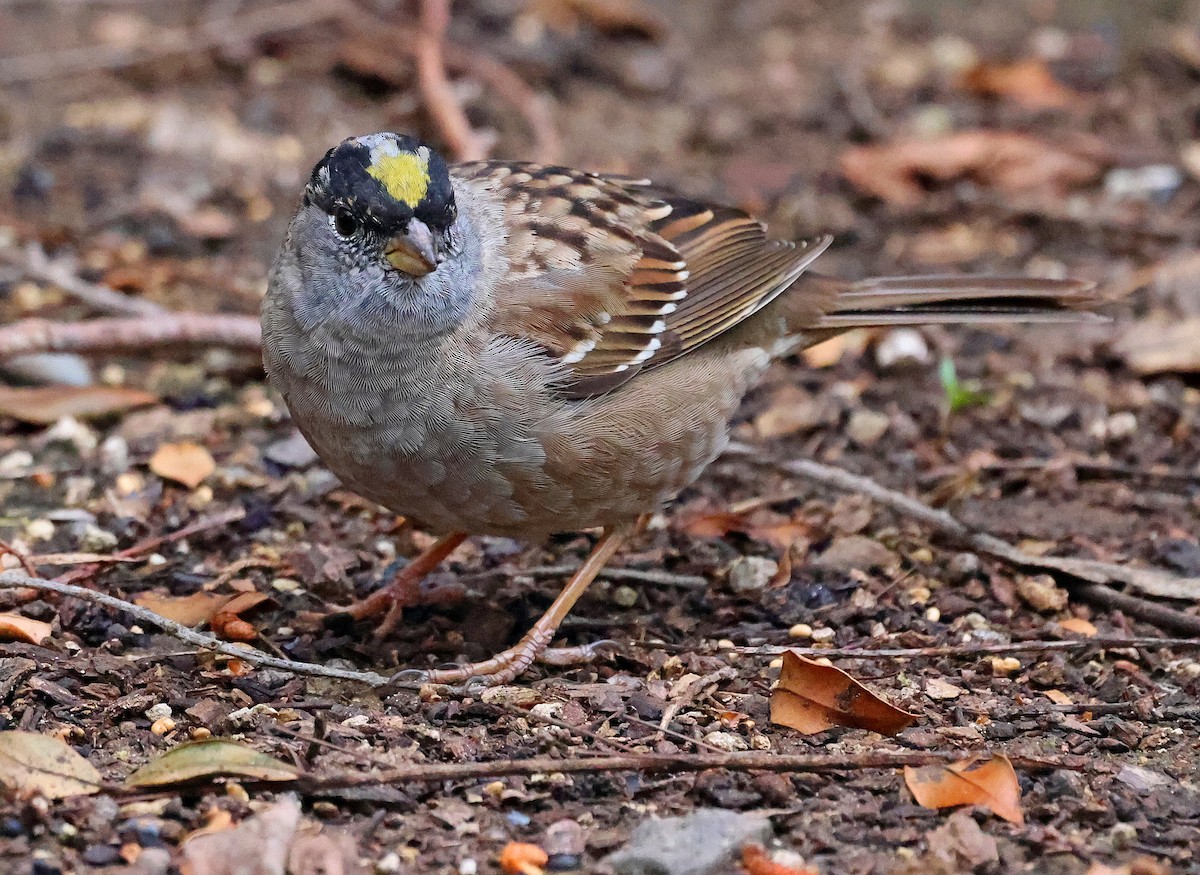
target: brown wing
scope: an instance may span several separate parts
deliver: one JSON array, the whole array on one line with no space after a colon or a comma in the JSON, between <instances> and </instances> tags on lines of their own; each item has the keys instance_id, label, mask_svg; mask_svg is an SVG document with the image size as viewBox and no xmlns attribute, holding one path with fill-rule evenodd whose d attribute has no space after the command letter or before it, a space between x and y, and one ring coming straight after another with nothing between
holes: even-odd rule
<instances>
[{"instance_id":1,"label":"brown wing","mask_svg":"<svg viewBox=\"0 0 1200 875\"><path fill-rule=\"evenodd\" d=\"M612 390L645 368L656 367L694 349L758 311L786 289L830 243L828 236L798 244L767 240L762 224L738 209L700 203L652 186L648 181L521 163L481 162L455 166L454 175L495 192L504 203L510 276L496 293L491 327L498 333L532 339L569 368L570 378L562 390L568 397L586 397Z\"/></svg>"}]
</instances>

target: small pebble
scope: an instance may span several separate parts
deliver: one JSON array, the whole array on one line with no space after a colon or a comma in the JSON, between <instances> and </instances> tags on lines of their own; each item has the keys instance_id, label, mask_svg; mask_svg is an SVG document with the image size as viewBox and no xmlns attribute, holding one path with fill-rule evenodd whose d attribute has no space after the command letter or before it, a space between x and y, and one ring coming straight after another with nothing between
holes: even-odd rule
<instances>
[{"instance_id":1,"label":"small pebble","mask_svg":"<svg viewBox=\"0 0 1200 875\"><path fill-rule=\"evenodd\" d=\"M35 519L28 523L25 530L25 536L31 541L48 541L53 538L55 531L55 525L49 519Z\"/></svg>"},{"instance_id":2,"label":"small pebble","mask_svg":"<svg viewBox=\"0 0 1200 875\"><path fill-rule=\"evenodd\" d=\"M847 424L846 432L851 441L863 448L869 448L875 445L884 435L888 429L890 422L890 417L884 413L864 409L853 412Z\"/></svg>"},{"instance_id":3,"label":"small pebble","mask_svg":"<svg viewBox=\"0 0 1200 875\"><path fill-rule=\"evenodd\" d=\"M975 554L967 552L961 552L954 555L948 564L949 576L953 582L959 582L978 575L981 568L980 558Z\"/></svg>"},{"instance_id":4,"label":"small pebble","mask_svg":"<svg viewBox=\"0 0 1200 875\"><path fill-rule=\"evenodd\" d=\"M930 606L925 613L925 618L927 621L935 623L940 621L941 617L940 609L935 606Z\"/></svg>"},{"instance_id":5,"label":"small pebble","mask_svg":"<svg viewBox=\"0 0 1200 875\"><path fill-rule=\"evenodd\" d=\"M913 587L907 591L908 597L912 603L919 605L925 605L933 595L928 587L921 585Z\"/></svg>"},{"instance_id":6,"label":"small pebble","mask_svg":"<svg viewBox=\"0 0 1200 875\"><path fill-rule=\"evenodd\" d=\"M473 858L465 858L459 862L458 869L459 875L477 875L478 869L478 862Z\"/></svg>"},{"instance_id":7,"label":"small pebble","mask_svg":"<svg viewBox=\"0 0 1200 875\"><path fill-rule=\"evenodd\" d=\"M898 328L891 331L876 345L875 352L876 363L882 371L927 365L931 357L928 345L921 331L910 328Z\"/></svg>"},{"instance_id":8,"label":"small pebble","mask_svg":"<svg viewBox=\"0 0 1200 875\"><path fill-rule=\"evenodd\" d=\"M812 637L814 629L809 624L799 623L790 627L788 631L789 637L799 639L807 639Z\"/></svg>"},{"instance_id":9,"label":"small pebble","mask_svg":"<svg viewBox=\"0 0 1200 875\"><path fill-rule=\"evenodd\" d=\"M739 734L719 730L707 733L703 739L709 744L722 750L728 752L744 751L749 749L749 742Z\"/></svg>"},{"instance_id":10,"label":"small pebble","mask_svg":"<svg viewBox=\"0 0 1200 875\"><path fill-rule=\"evenodd\" d=\"M618 606L624 608L632 608L637 604L639 597L638 591L632 587L625 585L619 585L612 590L610 597L612 602Z\"/></svg>"},{"instance_id":11,"label":"small pebble","mask_svg":"<svg viewBox=\"0 0 1200 875\"><path fill-rule=\"evenodd\" d=\"M812 630L811 639L817 643L825 643L833 640L836 634L834 629L827 627L823 627Z\"/></svg>"},{"instance_id":12,"label":"small pebble","mask_svg":"<svg viewBox=\"0 0 1200 875\"><path fill-rule=\"evenodd\" d=\"M769 663L769 668L775 669L782 668L783 662L782 657L777 657L772 659Z\"/></svg>"},{"instance_id":13,"label":"small pebble","mask_svg":"<svg viewBox=\"0 0 1200 875\"><path fill-rule=\"evenodd\" d=\"M1000 677L1006 677L1019 671L1022 667L1021 662L1014 657L993 657L990 662L993 676Z\"/></svg>"},{"instance_id":14,"label":"small pebble","mask_svg":"<svg viewBox=\"0 0 1200 875\"><path fill-rule=\"evenodd\" d=\"M737 645L730 639L721 639L716 642L716 646L718 650L733 650Z\"/></svg>"},{"instance_id":15,"label":"small pebble","mask_svg":"<svg viewBox=\"0 0 1200 875\"><path fill-rule=\"evenodd\" d=\"M96 844L87 846L81 855L83 862L93 866L107 866L112 865L120 861L120 856L117 848L107 845Z\"/></svg>"},{"instance_id":16,"label":"small pebble","mask_svg":"<svg viewBox=\"0 0 1200 875\"><path fill-rule=\"evenodd\" d=\"M732 561L728 568L728 581L730 589L735 593L742 594L756 593L764 589L778 571L778 563L768 557L754 556L743 556Z\"/></svg>"},{"instance_id":17,"label":"small pebble","mask_svg":"<svg viewBox=\"0 0 1200 875\"><path fill-rule=\"evenodd\" d=\"M171 706L165 703L157 703L144 712L145 716L152 721L164 718L172 717L173 713Z\"/></svg>"},{"instance_id":18,"label":"small pebble","mask_svg":"<svg viewBox=\"0 0 1200 875\"><path fill-rule=\"evenodd\" d=\"M389 852L375 862L375 871L381 875L392 875L399 872L402 866L402 862L398 854L394 852Z\"/></svg>"},{"instance_id":19,"label":"small pebble","mask_svg":"<svg viewBox=\"0 0 1200 875\"><path fill-rule=\"evenodd\" d=\"M277 591L293 593L302 591L302 586L300 582L293 579L280 577L282 578L276 578L271 581L271 587Z\"/></svg>"}]
</instances>

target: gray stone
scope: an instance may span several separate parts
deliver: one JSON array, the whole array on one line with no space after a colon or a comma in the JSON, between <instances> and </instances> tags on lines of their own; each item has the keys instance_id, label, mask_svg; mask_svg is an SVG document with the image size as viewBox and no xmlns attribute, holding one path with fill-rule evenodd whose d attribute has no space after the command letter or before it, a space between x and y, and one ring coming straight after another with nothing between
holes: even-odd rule
<instances>
[{"instance_id":1,"label":"gray stone","mask_svg":"<svg viewBox=\"0 0 1200 875\"><path fill-rule=\"evenodd\" d=\"M740 594L751 594L763 590L778 571L778 564L770 558L757 556L745 556L734 559L728 568L728 581L730 589L734 592Z\"/></svg>"},{"instance_id":2,"label":"gray stone","mask_svg":"<svg viewBox=\"0 0 1200 875\"><path fill-rule=\"evenodd\" d=\"M605 863L619 875L716 875L731 869L745 843L765 844L772 835L770 820L761 814L732 812L720 809L699 809L685 816L643 821L635 828L628 844L605 859Z\"/></svg>"}]
</instances>

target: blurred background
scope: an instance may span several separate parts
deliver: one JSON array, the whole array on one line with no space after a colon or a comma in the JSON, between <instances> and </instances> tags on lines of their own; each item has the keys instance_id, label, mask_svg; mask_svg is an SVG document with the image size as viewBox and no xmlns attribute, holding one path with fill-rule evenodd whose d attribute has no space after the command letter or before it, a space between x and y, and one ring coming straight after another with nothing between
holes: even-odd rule
<instances>
[{"instance_id":1,"label":"blurred background","mask_svg":"<svg viewBox=\"0 0 1200 875\"><path fill-rule=\"evenodd\" d=\"M823 264L852 273L1003 267L1113 279L1196 241L1200 192L1200 4L1178 0L1019 0L850 0L461 0L447 5L371 0L234 0L158 3L134 0L3 0L0 9L0 222L10 243L34 241L79 261L87 277L172 306L254 312L264 275L308 169L334 141L380 128L417 133L453 155L528 158L655 176L688 192L732 201L766 216L780 237L834 232L839 242ZM448 12L449 26L438 42L448 88L432 107L418 67L423 37ZM4 285L3 318L53 311L56 296ZM470 129L461 143L441 119L460 109Z\"/></svg>"}]
</instances>

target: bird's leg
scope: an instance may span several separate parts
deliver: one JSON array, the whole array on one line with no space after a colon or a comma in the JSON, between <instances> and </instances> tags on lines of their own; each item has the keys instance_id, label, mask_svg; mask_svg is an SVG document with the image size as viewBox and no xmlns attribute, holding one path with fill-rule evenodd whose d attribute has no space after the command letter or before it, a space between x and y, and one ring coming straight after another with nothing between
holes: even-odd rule
<instances>
[{"instance_id":1,"label":"bird's leg","mask_svg":"<svg viewBox=\"0 0 1200 875\"><path fill-rule=\"evenodd\" d=\"M629 536L631 528L606 529L584 563L572 576L551 606L516 645L486 660L449 669L401 672L393 679L407 683L460 684L476 679L489 684L506 684L516 678L546 651L560 624L600 571ZM553 655L594 656L594 648L567 648L563 653Z\"/></svg>"},{"instance_id":2,"label":"bird's leg","mask_svg":"<svg viewBox=\"0 0 1200 875\"><path fill-rule=\"evenodd\" d=\"M421 590L421 581L456 549L467 537L466 533L454 532L442 536L436 542L406 565L390 582L367 597L326 618L326 625L342 625L346 623L384 614L374 634L379 639L386 637L400 622L405 607L430 601Z\"/></svg>"}]
</instances>

